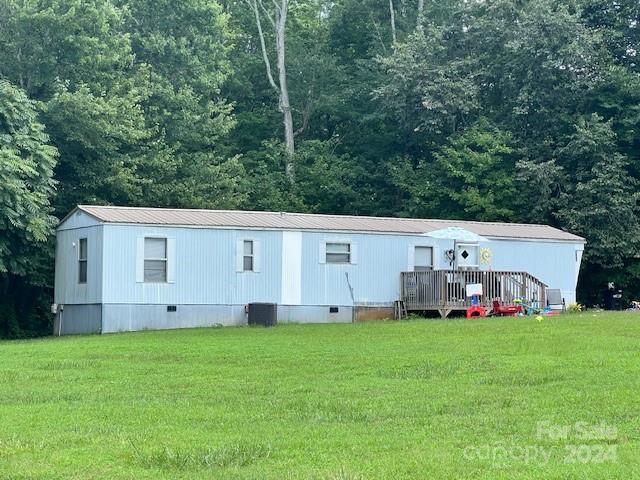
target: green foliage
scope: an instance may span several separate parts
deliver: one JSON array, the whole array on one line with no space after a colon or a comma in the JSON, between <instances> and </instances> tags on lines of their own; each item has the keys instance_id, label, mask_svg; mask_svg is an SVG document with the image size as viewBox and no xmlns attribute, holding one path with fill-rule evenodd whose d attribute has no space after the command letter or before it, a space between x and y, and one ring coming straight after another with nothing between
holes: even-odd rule
<instances>
[{"instance_id":1,"label":"green foliage","mask_svg":"<svg viewBox=\"0 0 640 480\"><path fill-rule=\"evenodd\" d=\"M470 478L529 480L542 478L633 479L640 465L637 408L640 325L638 314L586 312L534 319L536 317L393 321L324 325L280 325L275 328L217 328L129 333L1 343L0 398L0 477L75 479L89 478L174 480L247 479L345 479L444 480ZM615 447L617 461L566 463L567 445ZM572 431L566 440L539 435L541 422ZM614 438L585 440L582 436L604 425L617 429ZM545 448L550 457L524 456L527 444Z\"/></svg>"},{"instance_id":2,"label":"green foliage","mask_svg":"<svg viewBox=\"0 0 640 480\"><path fill-rule=\"evenodd\" d=\"M55 197L48 172L29 173L29 163L3 152L4 174L14 178L1 187L4 201L12 205L24 189L37 195L17 210L5 209L5 227L21 235L0 238L0 267L29 277L28 285L51 286L52 239L45 249L30 249L34 239L44 240L52 225L48 204L59 219L78 203L284 210L333 213L443 217L548 223L580 233L588 239L583 272L593 280L580 282L581 301L595 302L609 279L627 282L630 296L640 296L636 274L638 211L634 191L640 172L640 81L638 3L632 0L522 1L517 0L424 2L424 15L419 23L416 1L393 0L398 43L392 44L389 3L371 0L291 0L286 32L287 70L297 149L294 182L286 177L277 95L267 81L253 13L242 0L186 0L178 2L139 0L0 0L0 77L24 93L21 102L32 106L34 141L59 152L54 174L58 187ZM265 16L264 27L271 60L275 66L273 29ZM24 176L35 175L40 180L27 184ZM50 140L35 140L46 131Z\"/></svg>"},{"instance_id":3,"label":"green foliage","mask_svg":"<svg viewBox=\"0 0 640 480\"><path fill-rule=\"evenodd\" d=\"M415 170L406 159L391 171L398 188L410 190L410 198L405 211L406 215L432 217L470 219L489 221L511 219L516 215L513 210L518 194L518 186L514 177L515 156L511 145L512 140L511 135L490 124L486 119L480 119L476 124L460 134L452 136L447 143L434 151L431 158L421 159Z\"/></svg>"},{"instance_id":4,"label":"green foliage","mask_svg":"<svg viewBox=\"0 0 640 480\"><path fill-rule=\"evenodd\" d=\"M51 214L50 198L54 190L53 170L56 162L57 153L56 148L49 143L49 138L44 131L44 126L39 122L34 103L28 99L24 92L6 81L0 79L0 183L1 187L0 204L0 273L7 273L23 275L30 271L31 256L38 245L45 241L52 230L56 220Z\"/></svg>"},{"instance_id":5,"label":"green foliage","mask_svg":"<svg viewBox=\"0 0 640 480\"><path fill-rule=\"evenodd\" d=\"M517 186L513 175L514 169L514 161L511 135L496 128L481 120L462 134L451 139L449 143L434 153L434 163L433 168L424 167L431 172L436 196L442 196L437 209L446 217L464 216L464 218L485 221L507 220L514 217L513 207L517 196Z\"/></svg>"},{"instance_id":6,"label":"green foliage","mask_svg":"<svg viewBox=\"0 0 640 480\"><path fill-rule=\"evenodd\" d=\"M585 253L585 260L604 268L619 268L635 257L640 246L640 226L638 222L638 203L637 182L628 175L626 161L620 154L614 154L593 167L588 178L578 183L570 204L558 213L570 230L587 237L590 241Z\"/></svg>"},{"instance_id":7,"label":"green foliage","mask_svg":"<svg viewBox=\"0 0 640 480\"><path fill-rule=\"evenodd\" d=\"M53 268L51 244L46 242L53 231L56 222L50 200L54 190L53 170L56 163L57 149L52 145L39 120L34 103L28 99L24 91L4 80L0 80L0 337L13 337L40 334L46 331L49 319L44 310L48 304L50 291L45 287L50 284L51 273Z\"/></svg>"},{"instance_id":8,"label":"green foliage","mask_svg":"<svg viewBox=\"0 0 640 480\"><path fill-rule=\"evenodd\" d=\"M56 174L60 187L56 203L58 215L63 215L78 202L188 206L237 206L243 197L235 198L242 173L237 158L225 156L219 144L233 126L230 104L221 95L221 88L230 73L228 17L217 2L197 0L180 2L47 0L39 4L5 3L3 7L8 16L2 25L0 37L0 74L15 81L34 99L41 101L47 128L60 153L59 165ZM57 60L52 62L51 51L57 51Z\"/></svg>"},{"instance_id":9,"label":"green foliage","mask_svg":"<svg viewBox=\"0 0 640 480\"><path fill-rule=\"evenodd\" d=\"M564 188L567 183L567 176L563 168L557 165L556 160L542 161L536 161L521 159L516 164L517 198L514 205L523 220L532 223L554 224L557 220L553 214L558 211L566 204L567 198Z\"/></svg>"},{"instance_id":10,"label":"green foliage","mask_svg":"<svg viewBox=\"0 0 640 480\"><path fill-rule=\"evenodd\" d=\"M586 262L607 269L619 268L635 257L640 245L640 231L637 186L637 180L629 174L629 162L626 157L616 151L616 136L612 128L612 121L605 122L599 115L595 114L587 118L580 118L575 127L575 132L569 136L567 146L561 151L569 169L574 172L577 183L568 204L557 213L570 230L589 238L589 245L584 256Z\"/></svg>"},{"instance_id":11,"label":"green foliage","mask_svg":"<svg viewBox=\"0 0 640 480\"><path fill-rule=\"evenodd\" d=\"M391 57L380 59L387 79L377 91L377 96L381 98L385 110L392 115L398 123L409 135L424 132L429 140L435 137L445 137L456 132L473 118L479 107L478 99L479 91L478 85L474 81L478 65L474 58L459 54L464 47L458 43L458 39L449 37L450 31L445 27L433 27L422 33L417 33L405 44L398 46Z\"/></svg>"},{"instance_id":12,"label":"green foliage","mask_svg":"<svg viewBox=\"0 0 640 480\"><path fill-rule=\"evenodd\" d=\"M572 303L568 305L567 310L570 313L579 313L583 311L584 310L584 306L582 304L576 303Z\"/></svg>"},{"instance_id":13,"label":"green foliage","mask_svg":"<svg viewBox=\"0 0 640 480\"><path fill-rule=\"evenodd\" d=\"M299 143L294 159L296 166L296 181L293 185L285 175L286 151L281 143L266 144L261 152L251 152L244 157L246 169L252 177L251 184L247 185L247 189L250 193L247 202L247 208L281 211L303 211L315 213L353 213L358 205L358 196L352 187L364 173L360 167L352 161L350 157L336 153L338 145L336 141L323 142L318 140Z\"/></svg>"}]
</instances>

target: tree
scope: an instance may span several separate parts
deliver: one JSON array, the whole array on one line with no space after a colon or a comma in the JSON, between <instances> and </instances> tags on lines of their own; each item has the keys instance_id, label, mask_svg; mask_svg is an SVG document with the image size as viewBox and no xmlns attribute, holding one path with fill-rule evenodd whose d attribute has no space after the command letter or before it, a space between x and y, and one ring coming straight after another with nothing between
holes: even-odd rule
<instances>
[{"instance_id":1,"label":"tree","mask_svg":"<svg viewBox=\"0 0 640 480\"><path fill-rule=\"evenodd\" d=\"M395 10L393 2L393 0L389 0L390 22L391 28L392 42L394 46L397 42L397 32L395 16Z\"/></svg>"},{"instance_id":2,"label":"tree","mask_svg":"<svg viewBox=\"0 0 640 480\"><path fill-rule=\"evenodd\" d=\"M47 243L57 220L52 215L51 198L54 193L55 182L52 177L57 155L55 147L51 145L42 125L38 119L35 105L22 90L4 80L0 80L0 336L15 337L25 333L29 334L40 333L49 320L39 308L48 301L47 291L41 288L47 284L47 277L52 268L50 262L51 257Z\"/></svg>"},{"instance_id":3,"label":"tree","mask_svg":"<svg viewBox=\"0 0 640 480\"><path fill-rule=\"evenodd\" d=\"M580 118L565 150L566 161L576 173L577 185L570 201L558 214L568 229L587 238L589 246L585 254L586 261L608 269L622 267L631 259L635 257L640 246L640 224L638 220L638 207L637 180L629 175L627 158L616 151L616 137L611 127L613 122L603 120L597 113L585 118Z\"/></svg>"},{"instance_id":4,"label":"tree","mask_svg":"<svg viewBox=\"0 0 640 480\"><path fill-rule=\"evenodd\" d=\"M45 242L51 233L56 220L53 216L50 201L54 191L53 169L56 163L57 151L50 143L43 125L39 123L34 102L30 101L24 92L6 81L0 79L0 183L1 187L0 208L2 215L0 219L0 272L24 275L30 270L30 261L29 254L33 246Z\"/></svg>"},{"instance_id":5,"label":"tree","mask_svg":"<svg viewBox=\"0 0 640 480\"><path fill-rule=\"evenodd\" d=\"M423 31L413 34L408 42L397 47L392 56L380 60L386 78L376 93L388 115L392 115L399 127L403 129L409 142L431 141L436 138L442 140L475 120L479 106L479 86L474 82L480 68L475 58L460 53L465 51L459 40L450 37L448 30L438 26L430 26Z\"/></svg>"},{"instance_id":6,"label":"tree","mask_svg":"<svg viewBox=\"0 0 640 480\"><path fill-rule=\"evenodd\" d=\"M232 33L229 27L229 19L218 2L206 0L185 0L178 2L157 2L146 0L121 0L122 7L130 10L123 27L131 39L131 47L138 69L148 77L147 94L139 100L146 129L151 135L138 150L140 160L137 175L153 181L141 183L141 195L135 199L156 205L231 208L239 206L244 198L243 178L245 174L237 157L227 151L223 144L235 124L232 114L232 106L220 91L232 72L229 56L232 45Z\"/></svg>"},{"instance_id":7,"label":"tree","mask_svg":"<svg viewBox=\"0 0 640 480\"><path fill-rule=\"evenodd\" d=\"M569 180L564 169L558 165L555 159L539 162L521 158L516 164L516 182L518 193L514 207L519 213L519 219L524 222L547 224L557 223L557 219L554 214L564 207L567 200Z\"/></svg>"},{"instance_id":8,"label":"tree","mask_svg":"<svg viewBox=\"0 0 640 480\"><path fill-rule=\"evenodd\" d=\"M262 54L268 80L271 86L279 96L278 104L283 116L286 150L290 158L286 165L287 176L292 180L294 176L294 167L291 159L295 152L295 144L292 111L289 96L286 61L286 27L289 4L288 0L280 0L280 3L274 1L273 11L264 6L263 0L246 0L254 14ZM271 25L274 33L278 76L278 84L274 79L266 45L265 35L262 28L261 17L264 13Z\"/></svg>"},{"instance_id":9,"label":"tree","mask_svg":"<svg viewBox=\"0 0 640 480\"><path fill-rule=\"evenodd\" d=\"M405 163L404 167L396 172L396 179L402 188L409 188L412 197L407 215L442 218L455 218L486 221L506 220L515 217L514 207L517 196L517 185L513 174L515 161L511 135L490 124L486 119L480 119L477 123L464 132L451 137L448 142L433 153L433 157L421 159L415 170Z\"/></svg>"},{"instance_id":10,"label":"tree","mask_svg":"<svg viewBox=\"0 0 640 480\"><path fill-rule=\"evenodd\" d=\"M43 120L61 156L55 173L61 187L55 202L57 215L63 215L77 203L86 202L183 206L237 206L243 199L243 170L237 158L224 152L223 143L234 124L230 104L221 94L221 89L230 72L229 53L231 42L228 19L217 2L194 0L161 3L144 0L46 0L36 3L4 2L5 15L0 22L0 75L24 84L28 94L42 104Z\"/></svg>"},{"instance_id":11,"label":"tree","mask_svg":"<svg viewBox=\"0 0 640 480\"><path fill-rule=\"evenodd\" d=\"M141 191L141 179L135 174L141 159L134 153L137 147L153 136L145 124L140 102L148 95L148 75L136 66L129 36L122 32L127 11L109 1L45 0L41 2L5 2L7 17L3 17L0 54L0 75L22 85L30 97L40 102L43 120L54 144L60 153L56 176L60 183L59 193L55 201L57 215L63 215L77 202L132 202Z\"/></svg>"}]
</instances>

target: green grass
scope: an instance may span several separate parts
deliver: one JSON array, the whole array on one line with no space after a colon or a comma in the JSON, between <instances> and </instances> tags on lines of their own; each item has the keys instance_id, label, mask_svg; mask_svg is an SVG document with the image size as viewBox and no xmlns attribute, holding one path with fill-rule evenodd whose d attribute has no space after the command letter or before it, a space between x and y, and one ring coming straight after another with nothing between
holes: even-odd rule
<instances>
[{"instance_id":1,"label":"green grass","mask_svg":"<svg viewBox=\"0 0 640 480\"><path fill-rule=\"evenodd\" d=\"M633 478L640 470L640 315L583 313L538 321L532 318L390 322L348 325L292 325L273 328L231 328L152 332L0 343L0 478L7 479L183 479L212 478L237 479L502 478ZM605 424L618 430L607 438L579 439L575 422L590 426ZM540 422L573 429L565 439L537 435Z\"/></svg>"}]
</instances>

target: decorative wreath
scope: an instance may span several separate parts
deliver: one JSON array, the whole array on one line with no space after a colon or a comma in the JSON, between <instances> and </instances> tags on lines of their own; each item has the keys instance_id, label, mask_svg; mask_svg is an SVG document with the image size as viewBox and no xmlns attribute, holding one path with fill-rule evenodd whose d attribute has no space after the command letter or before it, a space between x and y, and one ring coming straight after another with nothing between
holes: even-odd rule
<instances>
[{"instance_id":1,"label":"decorative wreath","mask_svg":"<svg viewBox=\"0 0 640 480\"><path fill-rule=\"evenodd\" d=\"M444 253L445 259L450 262L453 262L455 259L455 251L451 249L452 250L446 250Z\"/></svg>"},{"instance_id":2,"label":"decorative wreath","mask_svg":"<svg viewBox=\"0 0 640 480\"><path fill-rule=\"evenodd\" d=\"M480 250L480 259L482 263L488 264L491 260L492 254L491 250L488 248L483 248L481 249Z\"/></svg>"}]
</instances>

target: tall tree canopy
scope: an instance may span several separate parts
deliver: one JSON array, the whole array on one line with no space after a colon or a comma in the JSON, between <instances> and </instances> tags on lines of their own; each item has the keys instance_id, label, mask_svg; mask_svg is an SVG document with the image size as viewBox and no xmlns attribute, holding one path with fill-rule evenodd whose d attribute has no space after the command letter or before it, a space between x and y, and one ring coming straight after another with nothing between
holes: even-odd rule
<instances>
[{"instance_id":1,"label":"tall tree canopy","mask_svg":"<svg viewBox=\"0 0 640 480\"><path fill-rule=\"evenodd\" d=\"M59 159L56 165L13 147L15 180L1 185L3 201L11 203L5 227L12 231L1 239L0 263L21 275L22 284L10 287L31 294L37 289L44 305L49 297L52 212L59 218L78 203L287 210L327 213L416 216L548 223L584 235L588 241L579 293L581 300L596 304L607 281L618 281L632 297L640 296L639 212L635 192L640 171L640 4L632 0L495 0L486 2L397 0L186 0L178 2L139 0L0 0L0 76L6 105L23 105L20 117L29 126L30 146ZM11 336L38 330L13 305ZM45 249L22 250L25 240L49 238ZM31 162L37 162L41 182L30 183ZM25 251L22 260L5 252Z\"/></svg>"},{"instance_id":2,"label":"tall tree canopy","mask_svg":"<svg viewBox=\"0 0 640 480\"><path fill-rule=\"evenodd\" d=\"M56 221L50 201L54 189L53 170L56 162L57 152L55 147L51 145L37 114L34 102L28 99L24 91L4 80L0 80L0 279L0 335L13 336L24 330L35 334L47 324L43 310L34 310L33 296L43 298L42 289L50 280L50 255L48 255L46 242ZM19 320L15 311L19 312L26 317Z\"/></svg>"},{"instance_id":3,"label":"tall tree canopy","mask_svg":"<svg viewBox=\"0 0 640 480\"><path fill-rule=\"evenodd\" d=\"M56 162L57 153L56 148L49 143L49 138L39 120L33 101L29 100L23 91L4 80L0 80L0 183L2 187L0 198L0 272L23 275L30 270L32 247L46 240L56 220L52 215L50 200L54 190L53 170Z\"/></svg>"}]
</instances>

